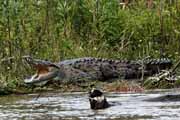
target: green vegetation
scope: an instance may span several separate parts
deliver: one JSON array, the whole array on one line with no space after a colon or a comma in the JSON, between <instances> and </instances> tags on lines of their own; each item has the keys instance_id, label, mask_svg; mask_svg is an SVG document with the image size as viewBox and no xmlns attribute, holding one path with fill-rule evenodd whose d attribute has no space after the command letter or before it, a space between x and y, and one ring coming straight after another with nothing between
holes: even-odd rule
<instances>
[{"instance_id":1,"label":"green vegetation","mask_svg":"<svg viewBox=\"0 0 180 120\"><path fill-rule=\"evenodd\" d=\"M37 58L46 59L57 61L69 58L88 56L111 58L120 58L135 59L142 58L146 56L151 56L156 57L165 56L176 60L179 54L180 48L179 44L180 36L180 26L179 22L180 18L180 3L176 0L166 1L168 0L154 0L152 8L147 8L144 0L132 1L124 10L120 2L122 0L1 0L0 3L0 61L0 80L1 86L11 87L13 88L19 86L22 80L28 72L27 68L23 63L20 56L27 55L31 55Z\"/></svg>"}]
</instances>

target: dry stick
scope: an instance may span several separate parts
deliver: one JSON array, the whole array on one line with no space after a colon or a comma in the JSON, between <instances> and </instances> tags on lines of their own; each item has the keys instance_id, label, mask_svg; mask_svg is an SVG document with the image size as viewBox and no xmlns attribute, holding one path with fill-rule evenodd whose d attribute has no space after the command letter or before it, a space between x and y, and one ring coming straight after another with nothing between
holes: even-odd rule
<instances>
[{"instance_id":1,"label":"dry stick","mask_svg":"<svg viewBox=\"0 0 180 120\"><path fill-rule=\"evenodd\" d=\"M7 57L9 58L4 58L0 59L0 63L1 63L15 59L15 57Z\"/></svg>"},{"instance_id":2,"label":"dry stick","mask_svg":"<svg viewBox=\"0 0 180 120\"><path fill-rule=\"evenodd\" d=\"M170 71L170 74L174 72L180 64L180 58L177 63L176 63L172 69L170 69L169 73Z\"/></svg>"},{"instance_id":3,"label":"dry stick","mask_svg":"<svg viewBox=\"0 0 180 120\"><path fill-rule=\"evenodd\" d=\"M141 63L142 69L142 73L141 78L142 82L144 78L144 61L149 58L151 57L149 56L148 56L143 59L142 60L142 65Z\"/></svg>"},{"instance_id":4,"label":"dry stick","mask_svg":"<svg viewBox=\"0 0 180 120\"><path fill-rule=\"evenodd\" d=\"M40 97L42 93L41 92L36 96L35 100L37 101Z\"/></svg>"}]
</instances>

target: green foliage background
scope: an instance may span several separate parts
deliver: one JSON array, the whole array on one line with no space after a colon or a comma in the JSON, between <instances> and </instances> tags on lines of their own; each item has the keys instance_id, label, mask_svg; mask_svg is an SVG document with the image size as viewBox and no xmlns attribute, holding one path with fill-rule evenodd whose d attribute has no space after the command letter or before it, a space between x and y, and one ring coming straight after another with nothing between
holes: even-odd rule
<instances>
[{"instance_id":1,"label":"green foliage background","mask_svg":"<svg viewBox=\"0 0 180 120\"><path fill-rule=\"evenodd\" d=\"M11 81L10 83L17 84L24 78L27 72L26 67L22 63L21 56L26 55L30 55L36 58L47 59L53 61L57 61L69 58L88 56L111 58L121 59L125 58L130 59L138 59L147 56L160 57L164 56L176 60L178 57L180 49L180 3L176 0L154 0L153 8L147 8L145 0L132 1L124 10L120 2L121 0L0 0L0 61L1 59L0 68L0 82L5 85ZM6 59L13 57L13 60L3 61Z\"/></svg>"}]
</instances>

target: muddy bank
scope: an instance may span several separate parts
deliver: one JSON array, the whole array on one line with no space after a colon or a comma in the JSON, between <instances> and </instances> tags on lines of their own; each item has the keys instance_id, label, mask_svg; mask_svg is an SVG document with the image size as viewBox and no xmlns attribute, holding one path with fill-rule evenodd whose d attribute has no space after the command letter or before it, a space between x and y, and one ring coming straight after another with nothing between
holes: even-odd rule
<instances>
[{"instance_id":1,"label":"muddy bank","mask_svg":"<svg viewBox=\"0 0 180 120\"><path fill-rule=\"evenodd\" d=\"M12 90L11 90L7 88L0 88L0 96L3 95L7 95L12 94Z\"/></svg>"},{"instance_id":2,"label":"muddy bank","mask_svg":"<svg viewBox=\"0 0 180 120\"><path fill-rule=\"evenodd\" d=\"M165 84L157 86L156 84L149 83L148 81L148 85L146 80L143 84L143 82L138 80L118 80L110 82L95 81L91 81L83 83L60 83L58 84L54 83L50 83L44 86L29 86L22 84L18 85L18 87L5 87L1 88L0 86L0 96L12 94L24 94L31 93L46 92L50 91L69 92L86 92L90 90L93 87L99 88L107 92L134 92L132 93L138 92L142 92L146 90L166 89L168 89L179 88L180 84L177 85L177 82L180 83L180 82L177 81L175 84L169 83L166 86ZM171 86L168 85L171 84ZM150 86L152 87L149 87Z\"/></svg>"},{"instance_id":3,"label":"muddy bank","mask_svg":"<svg viewBox=\"0 0 180 120\"><path fill-rule=\"evenodd\" d=\"M17 94L38 93L36 92L58 91L61 92L86 92L90 90L93 87L99 88L107 92L140 92L144 91L144 89L139 82L135 81L120 81L108 82L94 81L92 82L84 83L70 84L72 83L65 84L67 83L59 84L48 84L44 86L39 87L37 86L30 86L22 85L18 87L14 88L8 88L0 89L0 95Z\"/></svg>"}]
</instances>

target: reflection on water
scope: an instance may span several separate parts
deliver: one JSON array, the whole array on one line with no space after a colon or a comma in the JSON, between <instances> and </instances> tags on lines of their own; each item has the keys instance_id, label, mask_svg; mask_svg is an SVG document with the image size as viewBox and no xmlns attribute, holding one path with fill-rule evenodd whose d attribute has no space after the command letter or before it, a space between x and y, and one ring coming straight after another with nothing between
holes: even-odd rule
<instances>
[{"instance_id":1,"label":"reflection on water","mask_svg":"<svg viewBox=\"0 0 180 120\"><path fill-rule=\"evenodd\" d=\"M75 120L95 120L93 119L102 120L107 120L111 119L118 120L179 120L180 116L180 102L153 102L143 101L146 99L159 96L163 94L168 94L166 93L156 92L154 93L126 93L107 93L106 95L109 102L114 105L109 108L102 110L91 110L89 105L88 96L86 93L44 93L37 99L38 94L33 94L17 96L13 96L1 97L0 104L0 120L53 120L57 120L61 119L68 120L66 119Z\"/></svg>"}]
</instances>

